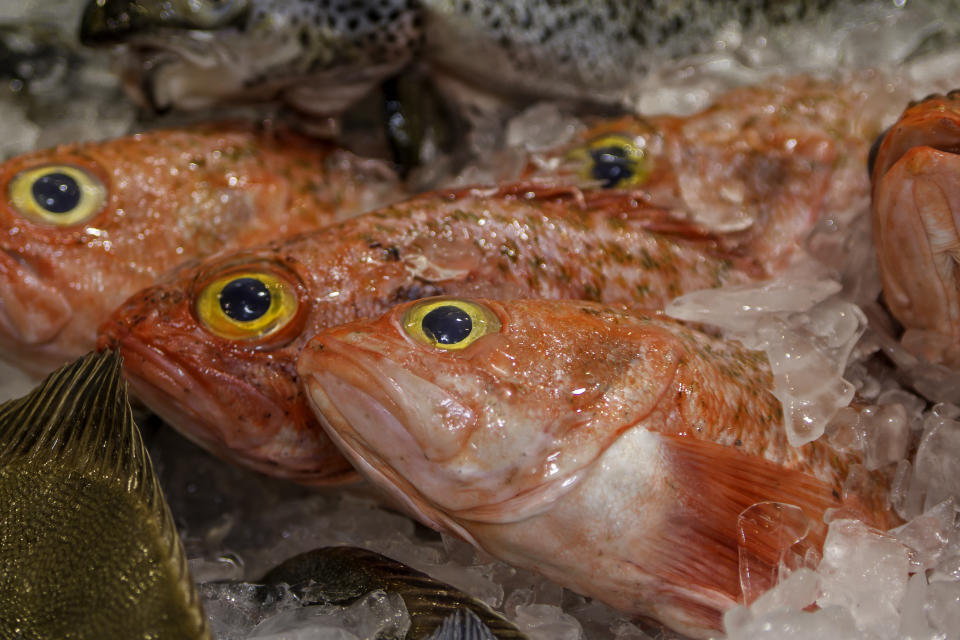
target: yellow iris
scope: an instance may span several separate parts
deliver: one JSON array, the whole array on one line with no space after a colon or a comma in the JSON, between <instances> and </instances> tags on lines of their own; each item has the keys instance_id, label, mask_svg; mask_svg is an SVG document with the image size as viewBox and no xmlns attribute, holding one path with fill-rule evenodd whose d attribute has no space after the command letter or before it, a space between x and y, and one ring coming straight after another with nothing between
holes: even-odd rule
<instances>
[{"instance_id":1,"label":"yellow iris","mask_svg":"<svg viewBox=\"0 0 960 640\"><path fill-rule=\"evenodd\" d=\"M402 320L402 326L408 335L419 342L445 350L459 350L465 348L483 336L501 331L500 321L494 312L485 306L465 300L457 299L433 299L420 302L407 309Z\"/></svg>"},{"instance_id":2,"label":"yellow iris","mask_svg":"<svg viewBox=\"0 0 960 640\"><path fill-rule=\"evenodd\" d=\"M642 184L650 173L650 160L644 146L644 137L632 138L618 133L597 137L586 144L568 151L567 158L580 164L580 178L590 182L599 182L603 188L628 188Z\"/></svg>"},{"instance_id":3,"label":"yellow iris","mask_svg":"<svg viewBox=\"0 0 960 640\"><path fill-rule=\"evenodd\" d=\"M48 164L19 172L11 181L8 190L11 203L23 216L37 223L61 226L68 226L83 222L102 210L107 198L106 187L98 178L82 168L70 165Z\"/></svg>"},{"instance_id":4,"label":"yellow iris","mask_svg":"<svg viewBox=\"0 0 960 640\"><path fill-rule=\"evenodd\" d=\"M267 271L239 270L223 275L208 283L196 298L195 309L198 318L208 330L221 337L233 340L254 340L263 338L277 332L293 319L299 306L299 300L295 286L286 279Z\"/></svg>"}]
</instances>

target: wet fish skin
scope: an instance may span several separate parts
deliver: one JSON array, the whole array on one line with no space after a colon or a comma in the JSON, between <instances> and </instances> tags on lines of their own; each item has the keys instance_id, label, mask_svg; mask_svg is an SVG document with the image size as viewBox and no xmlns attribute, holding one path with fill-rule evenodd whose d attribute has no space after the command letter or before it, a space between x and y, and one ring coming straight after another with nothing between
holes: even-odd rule
<instances>
[{"instance_id":1,"label":"wet fish skin","mask_svg":"<svg viewBox=\"0 0 960 640\"><path fill-rule=\"evenodd\" d=\"M960 285L955 268L960 242L958 219L960 212L960 184L956 177L960 162L956 152L960 145L960 91L944 95L934 95L910 105L879 141L872 169L872 201L873 232L886 305L906 330L918 334L913 346L932 361L955 365L960 363L956 346L960 337Z\"/></svg>"},{"instance_id":2,"label":"wet fish skin","mask_svg":"<svg viewBox=\"0 0 960 640\"><path fill-rule=\"evenodd\" d=\"M112 351L87 356L52 373L40 387L24 397L0 405L0 564L0 638L51 638L126 639L140 637L179 639L209 639L209 630L189 572L184 551L128 403L120 357Z\"/></svg>"},{"instance_id":3,"label":"wet fish skin","mask_svg":"<svg viewBox=\"0 0 960 640\"><path fill-rule=\"evenodd\" d=\"M314 228L398 197L401 190L387 167L290 133L241 123L226 123L178 130L158 130L104 142L67 145L19 156L0 165L0 284L0 355L37 377L91 349L95 343L97 326L128 296L151 283L180 262ZM92 190L71 210L54 214L33 203L31 192L47 174L30 172L45 167L46 173L70 172L75 185Z\"/></svg>"},{"instance_id":4,"label":"wet fish skin","mask_svg":"<svg viewBox=\"0 0 960 640\"><path fill-rule=\"evenodd\" d=\"M527 638L516 627L482 602L451 586L378 553L357 547L325 547L297 555L271 570L259 582L266 584L288 584L295 595L304 603L346 604L374 590L400 594L403 599L410 617L410 626L405 637L409 640L425 639L439 629L449 616L462 611L470 611L486 627L490 637L502 640Z\"/></svg>"},{"instance_id":5,"label":"wet fish skin","mask_svg":"<svg viewBox=\"0 0 960 640\"><path fill-rule=\"evenodd\" d=\"M400 301L444 293L520 297L591 298L656 308L683 291L747 281L764 273L762 262L733 255L734 250L719 245L736 237L734 233L722 239L658 209L647 208L632 192L584 192L522 184L503 187L427 194L323 229L241 252L227 254L179 271L175 277L133 295L101 326L100 346L116 345L125 356L125 371L137 396L168 423L212 452L260 471L309 484L328 483L355 477L352 469L335 450L311 414L295 373L295 361L307 339L320 330L359 318L374 317ZM267 273L283 282L300 304L270 335L235 338L216 334L195 311L203 293L236 273Z\"/></svg>"},{"instance_id":6,"label":"wet fish skin","mask_svg":"<svg viewBox=\"0 0 960 640\"><path fill-rule=\"evenodd\" d=\"M652 64L710 50L727 24L736 23L749 33L799 23L830 25L837 8L850 4L830 1L763 2L758 0L728 2L653 0L626 2L619 0L388 0L381 2L323 4L312 0L231 0L219 3L201 3L199 13L192 8L197 3L130 0L94 0L87 6L80 35L84 43L128 43L133 53L131 73L154 108L194 108L225 100L279 97L307 113L336 114L375 85L413 60L428 63L453 99L460 88L521 101L539 98L608 105L629 102ZM887 3L864 0L860 4L897 11ZM229 22L216 19L218 11L232 16Z\"/></svg>"},{"instance_id":7,"label":"wet fish skin","mask_svg":"<svg viewBox=\"0 0 960 640\"><path fill-rule=\"evenodd\" d=\"M319 333L303 351L297 367L324 428L359 470L425 524L458 535L512 565L536 571L580 593L597 598L629 614L650 617L692 637L708 637L720 629L722 611L741 602L740 550L745 549L775 568L783 544L776 529L739 544L738 516L755 502L797 504L809 519L808 544L822 544L825 509L845 506L881 528L898 522L886 503L886 477L868 473L863 488L844 495L844 480L859 458L818 441L795 450L786 440L780 405L771 392L772 377L764 355L707 336L667 318L584 301L554 300L497 301L443 297L402 304L378 319L351 323ZM475 320L462 337L441 339L432 311L453 305Z\"/></svg>"}]
</instances>

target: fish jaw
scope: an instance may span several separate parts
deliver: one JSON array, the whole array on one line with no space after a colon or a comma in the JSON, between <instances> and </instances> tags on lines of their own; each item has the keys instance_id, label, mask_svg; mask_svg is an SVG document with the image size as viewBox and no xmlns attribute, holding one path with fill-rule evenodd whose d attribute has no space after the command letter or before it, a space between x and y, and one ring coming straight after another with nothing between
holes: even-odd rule
<instances>
[{"instance_id":1,"label":"fish jaw","mask_svg":"<svg viewBox=\"0 0 960 640\"><path fill-rule=\"evenodd\" d=\"M960 156L921 145L906 151L875 185L872 206L875 242L886 301L892 313L906 328L925 330L960 340L960 230L960 190L955 179L960 168Z\"/></svg>"},{"instance_id":2,"label":"fish jaw","mask_svg":"<svg viewBox=\"0 0 960 640\"><path fill-rule=\"evenodd\" d=\"M337 452L307 410L293 372L282 371L290 356L277 358L276 366L268 353L252 362L231 352L231 345L201 332L183 301L183 294L171 285L158 285L134 295L101 326L97 348L116 347L124 358L124 371L137 397L186 437L220 457L263 473L310 485L335 484L355 480L356 474Z\"/></svg>"}]
</instances>

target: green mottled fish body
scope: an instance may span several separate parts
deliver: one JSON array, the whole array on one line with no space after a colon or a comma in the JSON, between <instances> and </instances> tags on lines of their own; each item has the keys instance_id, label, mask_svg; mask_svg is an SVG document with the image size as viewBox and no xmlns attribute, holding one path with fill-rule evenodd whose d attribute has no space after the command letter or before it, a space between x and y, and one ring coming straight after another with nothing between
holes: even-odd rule
<instances>
[{"instance_id":1,"label":"green mottled fish body","mask_svg":"<svg viewBox=\"0 0 960 640\"><path fill-rule=\"evenodd\" d=\"M646 74L663 62L713 50L732 33L769 35L772 29L802 25L833 33L851 18L864 18L848 5L868 6L879 24L892 12L927 9L912 6L900 8L879 0L766 2L759 0L724 1L686 0L397 0L331 3L309 0L98 0L90 2L82 22L81 39L88 44L121 43L131 45L130 67L138 91L156 108L196 108L226 99L279 97L307 113L339 113L378 82L413 61L425 62L436 74L476 88L509 97L560 99L606 104L630 102ZM933 5L936 10L953 8L956 0L943 0Z\"/></svg>"},{"instance_id":2,"label":"green mottled fish body","mask_svg":"<svg viewBox=\"0 0 960 640\"><path fill-rule=\"evenodd\" d=\"M0 638L129 639L203 639L211 637L187 567L184 552L129 406L118 355L110 352L88 356L55 372L28 396L0 405Z\"/></svg>"},{"instance_id":3,"label":"green mottled fish body","mask_svg":"<svg viewBox=\"0 0 960 640\"><path fill-rule=\"evenodd\" d=\"M436 632L445 624L452 625L447 619L461 610L473 612L496 640L522 640L526 637L516 627L486 605L456 588L389 558L369 550L352 547L326 547L297 555L271 570L261 581L268 584L287 583L301 601L314 601L324 604L348 603L374 590L400 594L410 617L410 626L405 637L410 640L425 638Z\"/></svg>"}]
</instances>

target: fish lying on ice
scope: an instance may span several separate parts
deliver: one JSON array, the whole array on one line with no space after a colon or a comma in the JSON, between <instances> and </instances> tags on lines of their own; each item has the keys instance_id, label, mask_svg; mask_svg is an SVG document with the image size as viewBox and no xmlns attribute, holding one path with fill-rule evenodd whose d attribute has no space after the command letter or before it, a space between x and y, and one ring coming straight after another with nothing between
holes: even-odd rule
<instances>
[{"instance_id":1,"label":"fish lying on ice","mask_svg":"<svg viewBox=\"0 0 960 640\"><path fill-rule=\"evenodd\" d=\"M960 91L944 95L933 95L909 106L895 124L888 129L871 159L873 231L886 305L905 329L918 331L916 345L931 360L960 365L960 284L956 264L960 256L960 172Z\"/></svg>"},{"instance_id":2,"label":"fish lying on ice","mask_svg":"<svg viewBox=\"0 0 960 640\"><path fill-rule=\"evenodd\" d=\"M123 300L181 262L315 228L399 197L399 187L385 166L288 133L263 130L253 125L223 124L180 130L159 130L106 142L68 145L15 157L0 166L0 300L0 354L13 364L38 376L94 348L97 326Z\"/></svg>"},{"instance_id":3,"label":"fish lying on ice","mask_svg":"<svg viewBox=\"0 0 960 640\"><path fill-rule=\"evenodd\" d=\"M800 25L834 34L848 23L872 20L881 28L895 15L956 8L953 0L930 3L933 7L897 6L881 0L758 2L754 0L711 2L700 0L653 0L648 2L524 0L394 0L332 3L304 0L91 0L83 16L80 37L85 44L127 44L125 55L132 86L154 109L194 109L225 101L279 97L305 113L335 115L387 77L414 61L423 62L451 96L478 92L514 102L548 99L604 105L629 103L638 93L642 81L658 63L716 49L734 27L744 38L763 33L771 48L791 38L778 32Z\"/></svg>"},{"instance_id":4,"label":"fish lying on ice","mask_svg":"<svg viewBox=\"0 0 960 640\"><path fill-rule=\"evenodd\" d=\"M376 317L398 302L439 294L591 299L627 303L639 307L659 307L683 292L749 281L767 274L764 257L736 244L738 234L716 235L641 204L630 191L581 191L520 185L427 194L315 231L247 250L215 256L129 298L101 327L100 346L116 345L125 357L125 371L137 396L167 422L208 450L263 472L311 484L353 478L353 470L330 443L310 411L295 372L295 360L306 341L320 331L358 318Z\"/></svg>"},{"instance_id":5,"label":"fish lying on ice","mask_svg":"<svg viewBox=\"0 0 960 640\"><path fill-rule=\"evenodd\" d=\"M532 152L524 176L554 184L574 184L582 188L642 189L652 203L681 213L691 220L715 230L742 230L767 217L776 216L778 234L770 233L771 226L754 225L754 231L765 234L766 251L790 253L820 217L839 217L866 205L870 186L863 171L869 145L881 130L881 98L858 87L856 80L822 80L803 75L771 80L762 85L738 88L721 94L711 106L691 116L629 116L595 122L572 141L555 149Z\"/></svg>"},{"instance_id":6,"label":"fish lying on ice","mask_svg":"<svg viewBox=\"0 0 960 640\"><path fill-rule=\"evenodd\" d=\"M796 449L788 443L765 356L713 338L668 319L582 301L519 300L510 302L440 297L400 305L378 320L358 321L320 333L304 348L297 369L326 431L358 469L424 523L455 534L513 565L534 570L580 593L597 598L626 613L651 617L692 636L705 637L719 630L723 611L741 601L740 555L747 553L775 567L783 549L776 526L738 542L738 515L758 502L797 505L810 520L809 542L823 543L825 509L844 507L882 528L898 521L888 507L886 477L870 473L858 490L844 490L844 480L859 457L832 449L820 440Z\"/></svg>"},{"instance_id":7,"label":"fish lying on ice","mask_svg":"<svg viewBox=\"0 0 960 640\"><path fill-rule=\"evenodd\" d=\"M142 638L209 639L207 623L190 576L184 551L129 405L119 356L112 352L89 355L52 373L41 386L26 396L0 406L0 638L73 638L95 640Z\"/></svg>"},{"instance_id":8,"label":"fish lying on ice","mask_svg":"<svg viewBox=\"0 0 960 640\"><path fill-rule=\"evenodd\" d=\"M474 636L463 636L463 630L475 626L489 635L476 635L477 640L493 639L498 640L522 640L526 637L516 627L482 602L451 586L375 552L360 548L342 546L321 548L294 556L268 572L259 582L266 584L287 584L302 603L337 604L348 603L375 590L400 594L410 617L410 626L404 637L410 640L470 639ZM470 611L480 624L473 623L470 617L457 617L461 636L452 631L439 632L442 626L455 624L446 620L460 611Z\"/></svg>"}]
</instances>

